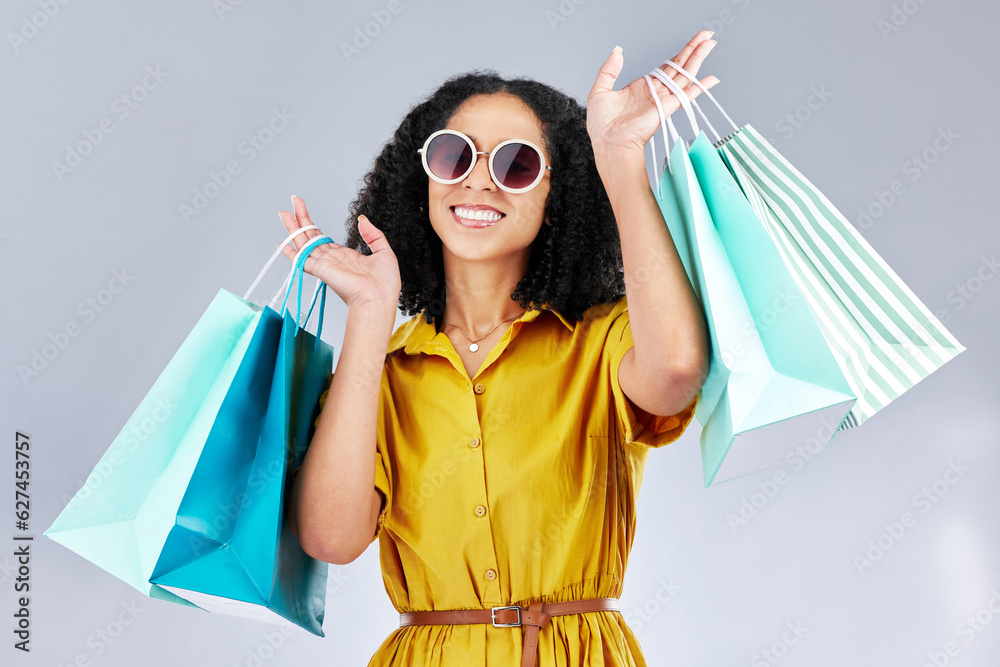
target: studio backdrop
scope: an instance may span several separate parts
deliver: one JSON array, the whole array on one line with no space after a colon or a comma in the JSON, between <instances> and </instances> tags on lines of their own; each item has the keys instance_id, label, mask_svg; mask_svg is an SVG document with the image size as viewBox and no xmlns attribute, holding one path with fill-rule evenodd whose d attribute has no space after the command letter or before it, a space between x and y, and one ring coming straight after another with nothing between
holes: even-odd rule
<instances>
[{"instance_id":1,"label":"studio backdrop","mask_svg":"<svg viewBox=\"0 0 1000 667\"><path fill-rule=\"evenodd\" d=\"M1000 10L990 2L724 0L689 2L548 0L499 3L380 0L346 3L207 0L161 3L11 0L0 11L1 147L0 273L3 278L0 492L7 501L0 560L1 663L36 667L364 665L399 620L382 587L376 543L352 564L326 568L321 633L278 614L214 614L137 588L43 534L70 502L125 474L107 452L117 437L133 449L156 439L176 404L150 404L141 419L129 420L221 289L240 296L286 233L277 215L295 194L306 200L313 222L338 242L345 239L348 205L405 112L450 76L480 67L541 80L584 102L599 68L617 44L623 46L624 66L616 90L670 58L700 29L714 30L718 44L699 73L721 79L712 92L739 126L746 123L811 181L966 350L859 425L795 449L773 466L706 487L697 421L678 441L649 453L621 608L651 665L953 665L988 667L1000 653L1000 448L1000 365L995 333L1000 325L1000 240L994 211L998 50L983 29L999 24ZM331 289L324 311L311 315L310 335L323 315L322 341L340 358L347 308ZM266 304L278 293L291 262L281 260L251 300ZM125 542L108 536L106 557L126 563ZM660 131L656 164L648 162L651 189L664 175ZM775 313L791 309L802 290L775 294ZM698 103L724 135L732 130L704 98ZM689 129L680 112L672 118L682 133Z\"/></svg>"}]
</instances>

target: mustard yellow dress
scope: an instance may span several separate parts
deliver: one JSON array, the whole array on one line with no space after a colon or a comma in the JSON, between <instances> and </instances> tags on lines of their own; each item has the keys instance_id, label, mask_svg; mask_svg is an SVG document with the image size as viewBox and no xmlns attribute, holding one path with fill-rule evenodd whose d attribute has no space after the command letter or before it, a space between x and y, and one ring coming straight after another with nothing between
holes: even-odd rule
<instances>
[{"instance_id":1,"label":"mustard yellow dress","mask_svg":"<svg viewBox=\"0 0 1000 667\"><path fill-rule=\"evenodd\" d=\"M631 403L618 384L618 365L633 343L625 296L615 302L595 305L576 324L549 307L528 310L510 326L471 379L450 340L419 314L399 326L391 337L380 388L375 485L385 498L376 529L385 589L396 611L487 608L506 605L620 596L636 525L636 503L648 450L677 440L691 420L696 400L675 416L653 416ZM408 626L395 629L378 648L368 666L447 667L520 664L524 629L477 624ZM646 665L636 638L619 612L595 612L554 617L539 633L537 667L600 666L641 667Z\"/></svg>"}]
</instances>

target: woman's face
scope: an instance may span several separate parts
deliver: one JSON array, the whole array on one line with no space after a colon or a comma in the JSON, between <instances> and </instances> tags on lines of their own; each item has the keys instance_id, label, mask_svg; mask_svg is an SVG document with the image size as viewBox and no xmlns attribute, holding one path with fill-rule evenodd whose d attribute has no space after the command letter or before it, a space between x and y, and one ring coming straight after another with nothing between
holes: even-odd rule
<instances>
[{"instance_id":1,"label":"woman's face","mask_svg":"<svg viewBox=\"0 0 1000 667\"><path fill-rule=\"evenodd\" d=\"M443 252L465 260L485 260L507 257L518 260L537 236L545 214L545 204L550 186L550 172L546 171L541 181L530 191L514 194L505 192L494 183L489 172L487 155L479 155L471 172L464 180L446 186L428 177L428 209L430 222L443 244ZM523 139L533 143L543 151L547 165L551 159L545 148L541 123L531 110L516 96L504 93L472 96L460 105L445 128L462 132L473 140L477 151L491 152L500 142L510 139ZM484 220L462 220L455 209L488 208L503 215L496 224L484 226Z\"/></svg>"}]
</instances>

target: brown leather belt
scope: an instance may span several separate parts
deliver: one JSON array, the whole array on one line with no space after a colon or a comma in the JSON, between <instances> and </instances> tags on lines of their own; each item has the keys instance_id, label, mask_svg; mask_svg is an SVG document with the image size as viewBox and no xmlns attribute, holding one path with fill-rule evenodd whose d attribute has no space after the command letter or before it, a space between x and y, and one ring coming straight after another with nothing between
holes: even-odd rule
<instances>
[{"instance_id":1,"label":"brown leather belt","mask_svg":"<svg viewBox=\"0 0 1000 667\"><path fill-rule=\"evenodd\" d=\"M619 611L618 598L595 598L591 599L543 603L539 602L526 606L500 606L489 609L419 611L400 613L400 627L412 625L467 624L492 623L494 627L518 627L525 626L525 631L521 667L534 667L537 654L537 641L539 629L547 625L552 616L601 611Z\"/></svg>"}]
</instances>

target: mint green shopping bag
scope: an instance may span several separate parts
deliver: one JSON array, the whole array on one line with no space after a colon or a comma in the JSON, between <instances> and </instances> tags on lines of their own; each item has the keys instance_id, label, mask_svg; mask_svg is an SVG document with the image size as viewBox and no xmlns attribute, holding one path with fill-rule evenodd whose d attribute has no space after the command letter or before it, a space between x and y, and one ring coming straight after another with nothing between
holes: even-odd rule
<instances>
[{"instance_id":1,"label":"mint green shopping bag","mask_svg":"<svg viewBox=\"0 0 1000 667\"><path fill-rule=\"evenodd\" d=\"M209 435L215 425L231 423L235 415L225 405L227 396L242 389L233 383L242 365L252 361L255 335L258 345L266 327L261 327L264 309L221 289L76 494L43 534L63 545L147 595L187 605L191 604L148 581L171 526L185 489Z\"/></svg>"},{"instance_id":2,"label":"mint green shopping bag","mask_svg":"<svg viewBox=\"0 0 1000 667\"><path fill-rule=\"evenodd\" d=\"M715 137L715 146L774 242L785 265L792 273L857 400L841 429L859 425L965 349L819 189L807 179L748 123L739 128L709 91L705 91L733 129L724 139L708 122L696 103L692 103ZM677 64L666 63L703 87Z\"/></svg>"},{"instance_id":3,"label":"mint green shopping bag","mask_svg":"<svg viewBox=\"0 0 1000 667\"><path fill-rule=\"evenodd\" d=\"M699 129L689 104L679 89L674 92L681 99L697 137L688 150L668 119L663 118L664 139L668 126L675 141L657 188L657 197L664 219L705 310L711 344L710 370L694 414L702 425L701 450L705 486L784 463L789 452L815 438L824 449L856 400L789 272L778 261L773 243L709 141Z\"/></svg>"}]
</instances>

